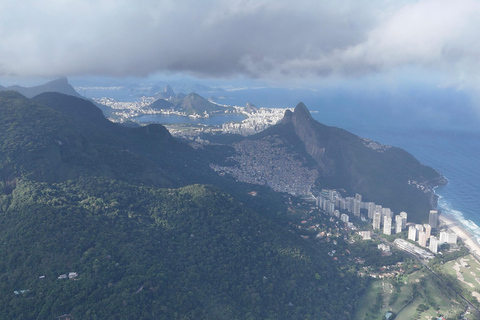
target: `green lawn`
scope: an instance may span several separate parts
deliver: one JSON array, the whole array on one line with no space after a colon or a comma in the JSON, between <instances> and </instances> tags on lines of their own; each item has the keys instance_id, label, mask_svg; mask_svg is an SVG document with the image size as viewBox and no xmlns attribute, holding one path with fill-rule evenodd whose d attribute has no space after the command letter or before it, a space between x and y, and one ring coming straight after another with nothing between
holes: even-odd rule
<instances>
[{"instance_id":1,"label":"green lawn","mask_svg":"<svg viewBox=\"0 0 480 320\"><path fill-rule=\"evenodd\" d=\"M470 255L462 257L444 264L443 267L446 272L459 279L462 286L466 289L471 292L475 291L480 291L480 263ZM480 294L478 297L480 298Z\"/></svg>"},{"instance_id":2,"label":"green lawn","mask_svg":"<svg viewBox=\"0 0 480 320\"><path fill-rule=\"evenodd\" d=\"M389 311L393 311L396 315L396 319L430 319L435 316L444 315L448 318L462 310L462 305L454 299L432 279L426 271L421 270L413 273L404 277L396 290L394 284L396 280L392 279L372 281L367 290L359 301L356 318L362 320L370 320L383 319L384 315ZM429 310L419 311L422 307Z\"/></svg>"}]
</instances>

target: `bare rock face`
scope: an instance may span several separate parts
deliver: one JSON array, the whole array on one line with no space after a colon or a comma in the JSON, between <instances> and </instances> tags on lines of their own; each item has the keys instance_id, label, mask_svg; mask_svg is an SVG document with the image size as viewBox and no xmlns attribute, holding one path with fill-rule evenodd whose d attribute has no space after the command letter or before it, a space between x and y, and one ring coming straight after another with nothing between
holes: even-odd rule
<instances>
[{"instance_id":1,"label":"bare rock face","mask_svg":"<svg viewBox=\"0 0 480 320\"><path fill-rule=\"evenodd\" d=\"M318 123L312 117L309 111L301 101L296 107L293 113L292 120L297 136L300 138L305 145L305 149L317 162L324 170L327 169L323 161L323 157L325 153L325 142L321 135L319 135L318 128L315 127L315 123Z\"/></svg>"}]
</instances>

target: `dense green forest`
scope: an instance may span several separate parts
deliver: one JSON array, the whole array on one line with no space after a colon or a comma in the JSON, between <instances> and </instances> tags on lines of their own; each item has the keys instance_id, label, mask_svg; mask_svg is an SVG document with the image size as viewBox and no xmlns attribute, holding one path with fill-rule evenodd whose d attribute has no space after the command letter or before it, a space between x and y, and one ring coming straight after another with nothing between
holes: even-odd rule
<instances>
[{"instance_id":1,"label":"dense green forest","mask_svg":"<svg viewBox=\"0 0 480 320\"><path fill-rule=\"evenodd\" d=\"M0 319L52 319L64 315L81 319L352 319L356 300L364 287L365 280L338 268L323 246L303 239L286 228L287 198L264 187L235 182L232 178L218 176L208 167L209 159L202 150L196 150L174 139L163 126L154 125L138 128L127 128L109 122L92 103L77 98L49 92L29 100L15 92L1 92L0 100ZM259 192L255 198L247 193L253 190Z\"/></svg>"},{"instance_id":2,"label":"dense green forest","mask_svg":"<svg viewBox=\"0 0 480 320\"><path fill-rule=\"evenodd\" d=\"M353 302L362 286L362 281L353 275L339 272L322 249L308 245L301 239L240 204L216 188L202 185L193 185L177 189L164 189L136 186L113 180L91 178L51 184L20 180L11 195L3 196L0 224L0 291L3 297L0 301L0 314L5 318L50 319L67 313L82 319L331 319L351 319L354 307ZM78 273L76 279L57 279L61 274Z\"/></svg>"}]
</instances>

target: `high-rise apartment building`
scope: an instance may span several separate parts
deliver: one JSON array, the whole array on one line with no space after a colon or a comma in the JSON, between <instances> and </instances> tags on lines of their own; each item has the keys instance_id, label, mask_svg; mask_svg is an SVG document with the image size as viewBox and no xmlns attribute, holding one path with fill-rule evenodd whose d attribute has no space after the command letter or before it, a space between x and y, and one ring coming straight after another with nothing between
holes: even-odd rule
<instances>
[{"instance_id":1,"label":"high-rise apartment building","mask_svg":"<svg viewBox=\"0 0 480 320\"><path fill-rule=\"evenodd\" d=\"M369 219L373 219L373 216L375 212L375 203L373 202L368 202L367 204L366 202L366 207L368 211L368 217Z\"/></svg>"},{"instance_id":2,"label":"high-rise apartment building","mask_svg":"<svg viewBox=\"0 0 480 320\"><path fill-rule=\"evenodd\" d=\"M426 235L427 239L430 238L431 234L431 226L428 224L424 224L424 226L423 224Z\"/></svg>"},{"instance_id":3,"label":"high-rise apartment building","mask_svg":"<svg viewBox=\"0 0 480 320\"><path fill-rule=\"evenodd\" d=\"M439 242L440 244L447 243L452 244L456 244L457 240L457 236L455 233L449 232L440 232L440 237Z\"/></svg>"},{"instance_id":4,"label":"high-rise apartment building","mask_svg":"<svg viewBox=\"0 0 480 320\"><path fill-rule=\"evenodd\" d=\"M382 216L381 212L377 211L374 213L373 220L373 229L380 229Z\"/></svg>"},{"instance_id":5,"label":"high-rise apartment building","mask_svg":"<svg viewBox=\"0 0 480 320\"><path fill-rule=\"evenodd\" d=\"M391 235L391 231L392 219L390 216L384 216L384 222L383 233L387 235Z\"/></svg>"},{"instance_id":6,"label":"high-rise apartment building","mask_svg":"<svg viewBox=\"0 0 480 320\"><path fill-rule=\"evenodd\" d=\"M437 210L431 210L429 214L429 225L430 225L432 229L436 229L438 226L438 219L439 215Z\"/></svg>"},{"instance_id":7,"label":"high-rise apartment building","mask_svg":"<svg viewBox=\"0 0 480 320\"><path fill-rule=\"evenodd\" d=\"M438 239L434 236L430 236L429 249L432 253L438 253L438 243L439 243Z\"/></svg>"},{"instance_id":8,"label":"high-rise apartment building","mask_svg":"<svg viewBox=\"0 0 480 320\"><path fill-rule=\"evenodd\" d=\"M420 246L425 247L426 247L426 243L428 238L427 239L426 232L424 231L420 231L419 233L418 242Z\"/></svg>"},{"instance_id":9,"label":"high-rise apartment building","mask_svg":"<svg viewBox=\"0 0 480 320\"><path fill-rule=\"evenodd\" d=\"M395 218L395 232L396 234L401 233L404 228L403 223L404 223L404 219L399 215L396 215Z\"/></svg>"},{"instance_id":10,"label":"high-rise apartment building","mask_svg":"<svg viewBox=\"0 0 480 320\"><path fill-rule=\"evenodd\" d=\"M409 240L416 241L417 235L418 230L413 226L410 226L408 230L408 238Z\"/></svg>"}]
</instances>

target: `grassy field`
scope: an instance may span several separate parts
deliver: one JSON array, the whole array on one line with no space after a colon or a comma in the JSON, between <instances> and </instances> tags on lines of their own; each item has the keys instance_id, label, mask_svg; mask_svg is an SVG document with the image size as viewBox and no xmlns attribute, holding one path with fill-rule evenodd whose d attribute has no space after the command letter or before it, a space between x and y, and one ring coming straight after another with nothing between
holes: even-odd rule
<instances>
[{"instance_id":1,"label":"grassy field","mask_svg":"<svg viewBox=\"0 0 480 320\"><path fill-rule=\"evenodd\" d=\"M385 314L389 311L396 313L396 319L429 319L443 315L449 319L463 310L463 303L458 299L452 298L452 293L441 286L435 278L432 278L428 272L420 270L404 277L400 279L389 279L372 281L367 291L361 298L358 304L356 319L365 320L369 320L384 319Z\"/></svg>"},{"instance_id":2,"label":"grassy field","mask_svg":"<svg viewBox=\"0 0 480 320\"><path fill-rule=\"evenodd\" d=\"M448 262L443 265L444 270L459 280L461 285L466 289L471 292L473 296L477 298L480 302L480 294L477 292L480 292L480 263L470 255L454 260Z\"/></svg>"}]
</instances>

